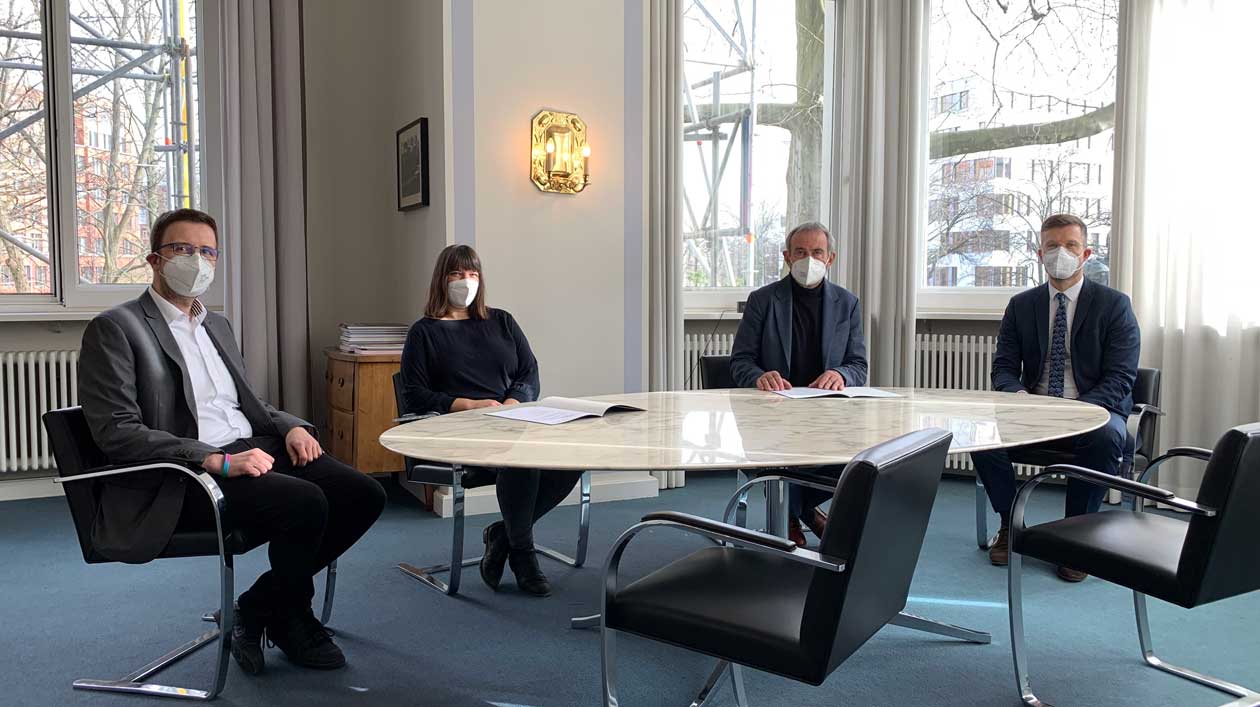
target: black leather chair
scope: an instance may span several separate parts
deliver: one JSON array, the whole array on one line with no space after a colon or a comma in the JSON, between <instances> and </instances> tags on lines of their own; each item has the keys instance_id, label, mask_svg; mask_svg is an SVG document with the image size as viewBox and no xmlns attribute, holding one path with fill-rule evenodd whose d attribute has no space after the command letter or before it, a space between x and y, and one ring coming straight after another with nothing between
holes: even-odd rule
<instances>
[{"instance_id":1,"label":"black leather chair","mask_svg":"<svg viewBox=\"0 0 1260 707\"><path fill-rule=\"evenodd\" d=\"M796 547L790 540L705 518L669 511L650 513L615 542L605 564L602 628L604 702L610 707L618 704L615 669L615 633L623 631L716 657L720 660L698 702L706 697L730 667L737 703L745 704L741 665L817 685L904 608L952 436L943 430L931 429L909 434L865 450L850 462L834 487L832 513L818 552ZM618 584L618 568L629 541L642 531L654 528L681 530L706 537L716 543L673 562L622 588Z\"/></svg>"},{"instance_id":2,"label":"black leather chair","mask_svg":"<svg viewBox=\"0 0 1260 707\"><path fill-rule=\"evenodd\" d=\"M99 485L104 478L153 469L185 474L203 490L213 510L214 526L177 530L158 558L218 556L220 572L220 608L202 618L220 625L119 680L76 679L72 687L79 689L207 700L215 698L222 690L226 679L234 613L233 558L263 544L238 529L224 526L225 498L211 475L182 461L156 459L140 464L111 466L93 439L81 408L72 407L45 412L43 420L58 469L57 483L62 483L85 561L91 564L112 562L93 547L91 532L98 508ZM220 639L212 685L207 690L176 687L147 682L148 678L216 639ZM331 614L336 578L336 561L328 567L321 621L326 624Z\"/></svg>"},{"instance_id":3,"label":"black leather chair","mask_svg":"<svg viewBox=\"0 0 1260 707\"><path fill-rule=\"evenodd\" d=\"M1131 479L1145 472L1158 447L1158 418L1164 415L1160 407L1162 370L1154 368L1139 368L1133 391L1134 408L1128 419L1126 445L1120 472L1121 477ZM975 481L976 511L976 538L978 547L983 550L988 549L994 540L988 531L989 504L982 481L977 474ZM1044 467L1072 461L1069 455L1056 451L1033 449L1016 449L1010 451L1010 458L1015 463Z\"/></svg>"},{"instance_id":4,"label":"black leather chair","mask_svg":"<svg viewBox=\"0 0 1260 707\"><path fill-rule=\"evenodd\" d=\"M1009 573L1010 624L1018 690L1025 705L1045 705L1033 692L1029 681L1022 612L1022 558L1026 556L1075 568L1133 591L1140 646L1144 661L1150 666L1240 698L1230 706L1260 704L1260 693L1162 661L1153 651L1146 605L1147 594L1188 609L1260 589L1260 565L1257 561L1256 540L1260 533L1256 510L1260 505L1260 422L1227 430L1212 451L1190 447L1175 448L1151 461L1150 471L1171 458L1186 457L1208 462L1196 501L1177 498L1171 491L1072 465L1053 465L1023 484L1013 505ZM1058 473L1132 494L1191 514L1189 520L1142 512L1140 502L1131 509L1089 514L1027 527L1023 519L1029 497L1039 483Z\"/></svg>"},{"instance_id":5,"label":"black leather chair","mask_svg":"<svg viewBox=\"0 0 1260 707\"><path fill-rule=\"evenodd\" d=\"M465 470L457 465L431 464L404 457L404 478L406 483L412 484L449 487L452 498L453 529L450 562L420 568L408 563L398 563L398 569L423 584L448 595L457 595L461 582L462 568L480 563L481 556L463 559L463 547L465 512L465 489L494 484L494 475L483 469ZM542 545L536 545L537 553L576 568L585 565L588 545L591 491L590 472L583 474L579 483L579 534L575 558ZM392 377L398 415L394 422L405 423L438 416L437 412L418 414L402 414L406 407L401 372L396 372ZM444 582L433 575L449 572L449 582Z\"/></svg>"},{"instance_id":6,"label":"black leather chair","mask_svg":"<svg viewBox=\"0 0 1260 707\"><path fill-rule=\"evenodd\" d=\"M704 389L726 389L738 387L733 378L730 371L730 355L707 355L701 357L701 384Z\"/></svg>"}]
</instances>

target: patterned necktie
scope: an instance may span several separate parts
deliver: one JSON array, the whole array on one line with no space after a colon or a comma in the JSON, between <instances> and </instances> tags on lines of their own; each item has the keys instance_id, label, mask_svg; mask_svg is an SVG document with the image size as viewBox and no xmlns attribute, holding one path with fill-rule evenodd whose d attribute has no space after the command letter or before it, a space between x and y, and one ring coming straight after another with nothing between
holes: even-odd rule
<instances>
[{"instance_id":1,"label":"patterned necktie","mask_svg":"<svg viewBox=\"0 0 1260 707\"><path fill-rule=\"evenodd\" d=\"M1049 396L1064 397L1064 381L1066 357L1067 306L1067 297L1060 292L1055 295L1057 306L1054 320L1049 357L1049 370L1048 391Z\"/></svg>"}]
</instances>

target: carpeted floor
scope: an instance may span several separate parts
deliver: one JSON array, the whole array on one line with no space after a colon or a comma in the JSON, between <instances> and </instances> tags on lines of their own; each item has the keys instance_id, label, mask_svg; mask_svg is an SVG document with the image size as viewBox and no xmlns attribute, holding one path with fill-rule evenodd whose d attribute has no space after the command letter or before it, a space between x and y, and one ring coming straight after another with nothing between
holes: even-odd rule
<instances>
[{"instance_id":1,"label":"carpeted floor","mask_svg":"<svg viewBox=\"0 0 1260 707\"><path fill-rule=\"evenodd\" d=\"M567 619L598 607L599 566L616 535L650 510L669 508L716 518L733 486L732 475L690 475L687 486L651 499L594 505L589 567L578 570L543 561L557 591L547 600L517 594L508 573L502 593L489 592L471 567L459 598L444 597L396 571L398 560L427 565L443 560L452 524L421 511L412 498L395 488L384 517L342 560L332 624L351 664L344 670L324 674L295 668L271 649L265 674L251 679L232 666L221 705L413 705L588 706L600 703L598 632L569 630ZM216 602L217 573L212 559L165 560L141 566L83 564L63 499L0 502L0 705L122 705L155 700L71 690L74 677L118 678L205 629L197 617ZM992 567L974 544L972 484L949 478L942 485L907 609L932 618L992 632L992 645L973 645L893 627L883 630L817 689L751 670L746 675L752 705L1017 705L1009 648L1004 569ZM1030 562L1025 587L1031 665L1037 694L1057 705L1219 705L1225 696L1144 667L1139 660L1130 593L1092 578L1079 586L1064 584L1048 566ZM1189 611L1152 601L1156 645L1166 658L1254 688L1260 681L1260 593ZM712 665L710 659L625 635L619 642L621 697L624 705L687 705ZM634 576L701 545L698 538L656 530L635 541L622 567ZM565 506L542 521L538 541L572 551L576 510ZM164 683L200 687L210 675L210 648L161 674ZM247 586L266 563L265 551L256 551L237 560L237 591ZM1033 521L1061 514L1062 492L1051 487L1035 497ZM480 552L480 530L493 516L469 518L466 546L469 555ZM734 704L727 689L715 704Z\"/></svg>"}]
</instances>

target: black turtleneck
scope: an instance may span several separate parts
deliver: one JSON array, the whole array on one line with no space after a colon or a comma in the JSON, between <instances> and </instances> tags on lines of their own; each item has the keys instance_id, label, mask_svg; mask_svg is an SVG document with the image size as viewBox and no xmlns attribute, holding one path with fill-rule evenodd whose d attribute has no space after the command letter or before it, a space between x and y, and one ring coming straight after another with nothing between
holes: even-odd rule
<instances>
[{"instance_id":1,"label":"black turtleneck","mask_svg":"<svg viewBox=\"0 0 1260 707\"><path fill-rule=\"evenodd\" d=\"M792 341L789 379L793 386L804 387L815 381L823 372L823 362L821 338L821 306L824 287L821 283L813 288L804 288L792 278Z\"/></svg>"}]
</instances>

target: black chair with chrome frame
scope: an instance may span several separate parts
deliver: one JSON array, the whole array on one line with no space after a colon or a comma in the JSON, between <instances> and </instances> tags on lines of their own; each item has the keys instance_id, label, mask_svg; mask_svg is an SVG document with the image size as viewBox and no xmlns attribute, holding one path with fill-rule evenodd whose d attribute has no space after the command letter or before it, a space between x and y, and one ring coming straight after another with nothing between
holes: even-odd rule
<instances>
[{"instance_id":1,"label":"black chair with chrome frame","mask_svg":"<svg viewBox=\"0 0 1260 707\"><path fill-rule=\"evenodd\" d=\"M103 479L138 472L155 470L185 474L204 491L213 511L214 527L177 530L158 558L199 557L218 557L220 573L220 608L201 618L219 625L119 680L79 679L72 684L75 689L130 693L164 697L206 700L214 699L223 689L226 679L234 614L233 558L263 544L237 528L225 527L223 517L226 511L225 498L211 475L182 461L155 459L140 464L111 465L94 441L81 407L72 407L46 412L42 417L58 470L57 483L62 483L85 561L90 564L113 562L97 551L92 542L92 529L99 505L97 486ZM183 688L148 682L149 678L211 642L219 638L213 681L208 689ZM336 561L328 566L321 622L326 624L331 616L336 576Z\"/></svg>"},{"instance_id":2,"label":"black chair with chrome frame","mask_svg":"<svg viewBox=\"0 0 1260 707\"><path fill-rule=\"evenodd\" d=\"M1260 589L1260 563L1256 562L1255 538L1260 531L1255 509L1260 506L1260 423L1252 423L1227 430L1212 450L1189 447L1174 448L1150 462L1147 475L1172 458L1190 458L1208 462L1196 501L1179 498L1171 491L1072 465L1052 465L1022 485L1012 509L1009 591L1010 622L1017 686L1024 703L1035 707L1045 705L1032 691L1028 673L1022 610L1022 558L1026 556L1072 567L1133 591L1140 648L1145 663L1155 668L1238 697L1229 707L1260 704L1260 692L1164 662L1154 654L1146 605L1147 594L1188 609ZM1038 484L1057 473L1111 488L1191 514L1189 521L1142 511L1142 504L1136 501L1129 509L1088 514L1027 527L1023 519L1030 495Z\"/></svg>"},{"instance_id":3,"label":"black chair with chrome frame","mask_svg":"<svg viewBox=\"0 0 1260 707\"><path fill-rule=\"evenodd\" d=\"M1127 439L1120 472L1121 478L1132 479L1144 473L1158 448L1158 419L1165 414L1160 408L1162 371L1157 368L1139 368L1132 392L1134 407L1127 420ZM988 532L989 502L982 482L977 474L975 481L976 542L980 549L985 550L991 546L994 539ZM1070 461L1070 454L1052 450L1028 449L1014 449L1008 453L1014 463L1045 467Z\"/></svg>"},{"instance_id":4,"label":"black chair with chrome frame","mask_svg":"<svg viewBox=\"0 0 1260 707\"><path fill-rule=\"evenodd\" d=\"M706 355L700 357L701 375L701 384L704 389L721 389L738 388L730 372L730 363L731 357L727 355Z\"/></svg>"},{"instance_id":5,"label":"black chair with chrome frame","mask_svg":"<svg viewBox=\"0 0 1260 707\"><path fill-rule=\"evenodd\" d=\"M788 539L693 515L667 511L651 513L616 540L605 563L602 620L602 667L605 705L618 705L615 666L615 633L622 631L716 657L720 660L695 704L704 703L729 668L737 704L746 704L741 667L751 667L817 686L904 608L931 513L952 434L937 428L911 433L866 450L854 458L837 481L832 480L834 509L818 551L799 548ZM630 539L651 528L680 530L705 537L716 543L673 562L624 587L618 587L618 569Z\"/></svg>"},{"instance_id":6,"label":"black chair with chrome frame","mask_svg":"<svg viewBox=\"0 0 1260 707\"><path fill-rule=\"evenodd\" d=\"M461 583L462 568L478 564L482 556L463 559L465 508L465 490L494 484L494 475L483 469L465 469L458 465L431 464L404 457L404 483L446 487L450 488L454 523L450 558L449 562L423 567L401 562L397 565L399 570L429 587L448 595L457 595ZM579 533L575 558L545 546L536 544L536 553L576 568L582 567L586 560L589 532L591 495L590 471L582 475L579 484ZM393 385L399 417L393 420L401 424L437 416L441 413L404 414L405 402L401 371L393 374ZM448 582L444 582L433 575L448 572Z\"/></svg>"}]
</instances>

